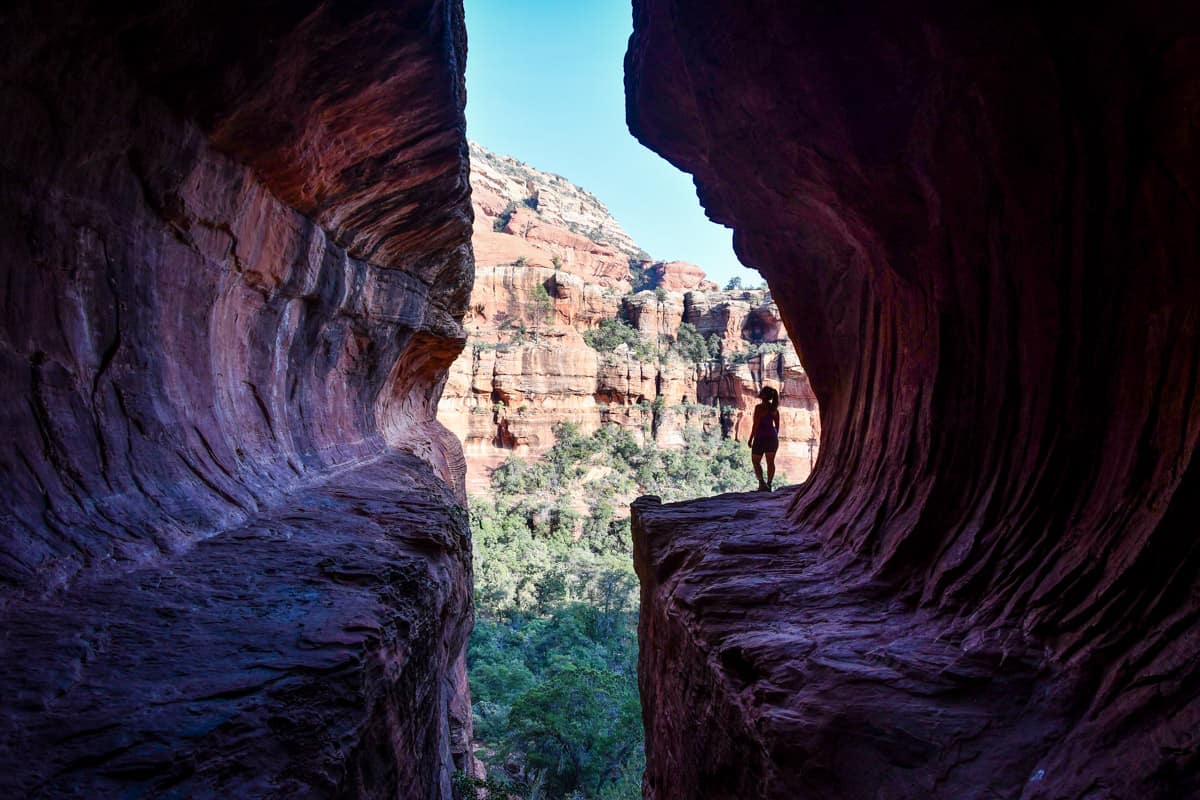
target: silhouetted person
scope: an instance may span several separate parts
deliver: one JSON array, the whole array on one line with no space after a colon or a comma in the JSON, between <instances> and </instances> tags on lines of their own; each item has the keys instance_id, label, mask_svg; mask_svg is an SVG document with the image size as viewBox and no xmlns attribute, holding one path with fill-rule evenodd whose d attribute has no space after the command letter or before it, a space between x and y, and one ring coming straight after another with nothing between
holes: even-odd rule
<instances>
[{"instance_id":1,"label":"silhouetted person","mask_svg":"<svg viewBox=\"0 0 1200 800\"><path fill-rule=\"evenodd\" d=\"M771 491L775 470L775 457L779 444L778 433L780 422L778 409L779 401L778 392L773 388L764 386L758 396L762 402L757 405L754 411L753 421L748 443L751 448L753 467L759 482L758 491ZM765 482L762 467L762 459L765 454L767 463L767 476Z\"/></svg>"}]
</instances>

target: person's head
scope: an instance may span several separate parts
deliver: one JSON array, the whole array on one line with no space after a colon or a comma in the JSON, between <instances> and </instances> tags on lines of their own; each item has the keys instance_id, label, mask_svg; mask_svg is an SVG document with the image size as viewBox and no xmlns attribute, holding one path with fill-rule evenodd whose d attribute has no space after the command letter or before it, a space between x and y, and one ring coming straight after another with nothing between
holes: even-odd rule
<instances>
[{"instance_id":1,"label":"person's head","mask_svg":"<svg viewBox=\"0 0 1200 800\"><path fill-rule=\"evenodd\" d=\"M758 398L772 407L777 407L779 403L779 395L776 389L769 386L764 386L758 394Z\"/></svg>"}]
</instances>

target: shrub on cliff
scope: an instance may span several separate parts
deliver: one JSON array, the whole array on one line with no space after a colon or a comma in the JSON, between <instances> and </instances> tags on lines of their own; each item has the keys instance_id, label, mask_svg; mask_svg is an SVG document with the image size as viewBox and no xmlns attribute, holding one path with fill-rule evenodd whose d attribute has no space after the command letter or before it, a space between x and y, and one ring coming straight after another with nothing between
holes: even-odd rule
<instances>
[{"instance_id":1,"label":"shrub on cliff","mask_svg":"<svg viewBox=\"0 0 1200 800\"><path fill-rule=\"evenodd\" d=\"M588 435L566 422L555 428L556 443L541 462L511 458L493 472L491 496L471 498L470 511L473 534L476 622L468 656L477 739L485 743L484 758L495 765L514 762L524 766L509 796L559 800L581 796L603 800L640 798L640 776L644 763L636 684L637 583L631 567L629 522L625 510L632 494L655 493L667 501L753 487L745 445L688 428L681 450L662 451L652 442L642 446L629 430L612 424ZM581 517L575 509L581 497L588 500L588 514Z\"/></svg>"},{"instance_id":2,"label":"shrub on cliff","mask_svg":"<svg viewBox=\"0 0 1200 800\"><path fill-rule=\"evenodd\" d=\"M629 259L629 276L633 293L656 288L656 279L652 270L648 269L649 255L643 253L643 257Z\"/></svg>"},{"instance_id":3,"label":"shrub on cliff","mask_svg":"<svg viewBox=\"0 0 1200 800\"><path fill-rule=\"evenodd\" d=\"M585 331L583 337L586 343L597 352L611 353L624 344L638 360L645 361L655 360L654 347L645 340L640 331L619 319L603 320L598 328Z\"/></svg>"},{"instance_id":4,"label":"shrub on cliff","mask_svg":"<svg viewBox=\"0 0 1200 800\"><path fill-rule=\"evenodd\" d=\"M532 292L529 309L530 319L535 328L545 324L553 328L555 321L555 308L553 299L544 284L539 284Z\"/></svg>"},{"instance_id":5,"label":"shrub on cliff","mask_svg":"<svg viewBox=\"0 0 1200 800\"><path fill-rule=\"evenodd\" d=\"M547 462L552 465L558 482L577 477L582 474L582 467L588 459L600 452L604 443L596 437L581 434L577 425L569 421L564 421L554 426L555 443L546 456Z\"/></svg>"},{"instance_id":6,"label":"shrub on cliff","mask_svg":"<svg viewBox=\"0 0 1200 800\"><path fill-rule=\"evenodd\" d=\"M770 342L753 345L746 349L728 354L728 362L736 364L747 363L761 356L768 355L774 355L786 352L792 348L789 344L780 342Z\"/></svg>"},{"instance_id":7,"label":"shrub on cliff","mask_svg":"<svg viewBox=\"0 0 1200 800\"><path fill-rule=\"evenodd\" d=\"M518 205L515 201L510 201L502 212L497 217L493 223L493 230L496 232L502 232L507 226Z\"/></svg>"},{"instance_id":8,"label":"shrub on cliff","mask_svg":"<svg viewBox=\"0 0 1200 800\"><path fill-rule=\"evenodd\" d=\"M710 350L709 344L704 337L693 324L685 322L680 324L672 348L686 361L699 364L713 359L713 354Z\"/></svg>"}]
</instances>

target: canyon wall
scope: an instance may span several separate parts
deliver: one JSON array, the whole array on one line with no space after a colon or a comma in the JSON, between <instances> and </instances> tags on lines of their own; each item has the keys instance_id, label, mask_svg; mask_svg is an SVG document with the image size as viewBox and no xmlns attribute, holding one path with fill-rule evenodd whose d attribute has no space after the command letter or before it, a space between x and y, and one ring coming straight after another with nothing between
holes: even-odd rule
<instances>
[{"instance_id":1,"label":"canyon wall","mask_svg":"<svg viewBox=\"0 0 1200 800\"><path fill-rule=\"evenodd\" d=\"M711 217L734 228L738 256L763 273L811 379L822 413L822 455L809 482L789 500L726 498L675 507L644 500L635 507L635 555L643 592L640 671L648 745L647 797L910 798L1179 798L1200 796L1200 546L1194 532L1200 494L1200 271L1200 147L1200 14L1193 3L1107 4L1078 14L1063 7L859 3L837 9L785 2L637 0L625 73L630 127L643 142L695 177L700 198Z\"/></svg>"},{"instance_id":2,"label":"canyon wall","mask_svg":"<svg viewBox=\"0 0 1200 800\"><path fill-rule=\"evenodd\" d=\"M465 446L469 490L486 492L491 470L512 455L539 457L554 444L554 426L569 421L586 433L612 423L629 429L638 441L670 448L682 446L686 429L716 430L745 442L758 392L765 383L781 390L781 448L776 462L787 481L803 481L816 461L820 434L819 416L814 395L769 294L762 290L719 291L696 264L653 261L628 235L597 198L567 180L471 144L476 278L464 323L470 344L452 365L437 418L458 435ZM644 349L595 350L584 335L618 319L640 332ZM686 322L713 347L704 357L684 356L671 347Z\"/></svg>"},{"instance_id":3,"label":"canyon wall","mask_svg":"<svg viewBox=\"0 0 1200 800\"><path fill-rule=\"evenodd\" d=\"M4 270L0 365L7 389L0 407L7 444L0 458L4 497L0 560L0 656L10 689L1 702L0 783L8 796L449 796L449 771L463 762L470 724L461 660L470 621L470 542L462 514L464 464L457 440L434 419L442 383L465 338L461 324L471 283L468 166L463 117L465 37L459 3L181 3L115 10L102 3L18 3L0 12L0 269Z\"/></svg>"}]
</instances>

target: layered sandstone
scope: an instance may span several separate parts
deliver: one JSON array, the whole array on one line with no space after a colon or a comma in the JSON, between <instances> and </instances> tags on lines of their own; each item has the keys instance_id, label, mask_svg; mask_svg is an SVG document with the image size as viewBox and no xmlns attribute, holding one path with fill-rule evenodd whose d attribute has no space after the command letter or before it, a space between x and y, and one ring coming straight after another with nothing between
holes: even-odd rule
<instances>
[{"instance_id":1,"label":"layered sandstone","mask_svg":"<svg viewBox=\"0 0 1200 800\"><path fill-rule=\"evenodd\" d=\"M559 176L536 169L509 157L494 154L477 144L471 143L473 204L476 212L473 242L478 263L484 266L517 264L548 268L580 277L593 285L625 292L630 290L628 261L643 254L605 207L596 197Z\"/></svg>"},{"instance_id":2,"label":"layered sandstone","mask_svg":"<svg viewBox=\"0 0 1200 800\"><path fill-rule=\"evenodd\" d=\"M708 280L706 274L701 267L687 262L677 261L651 263L648 267L653 285L669 292L684 292L689 290L714 291L718 289L718 285Z\"/></svg>"},{"instance_id":3,"label":"layered sandstone","mask_svg":"<svg viewBox=\"0 0 1200 800\"><path fill-rule=\"evenodd\" d=\"M675 336L663 337L656 353L640 354L622 346L613 352L598 352L586 343L579 329L560 323L516 335L504 330L471 328L472 343L452 366L438 411L440 420L463 439L470 491L481 491L487 488L490 471L511 454L537 458L554 444L554 426L568 421L587 433L607 424L617 424L630 430L636 440L665 447L681 446L686 428L717 430L740 441L747 441L759 390L767 384L781 391L781 445L776 464L790 482L807 479L819 450L820 422L817 402L799 358L786 342L760 342L778 348L755 353L756 345L737 338L738 349L698 363L680 356L670 345ZM611 319L637 318L628 298ZM676 295L665 302L683 308L683 298ZM559 311L557 319L575 314Z\"/></svg>"},{"instance_id":4,"label":"layered sandstone","mask_svg":"<svg viewBox=\"0 0 1200 800\"><path fill-rule=\"evenodd\" d=\"M649 342L658 342L664 339L674 339L681 323L685 321L684 316L685 298L683 294L654 290L645 290L623 298L621 312L625 321L640 332Z\"/></svg>"},{"instance_id":5,"label":"layered sandstone","mask_svg":"<svg viewBox=\"0 0 1200 800\"><path fill-rule=\"evenodd\" d=\"M0 779L8 797L127 797L132 786L151 796L224 797L451 797L449 779L470 744L469 702L459 702L467 687L455 664L470 627L469 536L462 514L452 514L453 497L423 461L398 453L356 467L328 482L292 492L271 508L174 556L84 581L77 590L45 599L11 602L5 610L4 775Z\"/></svg>"},{"instance_id":6,"label":"layered sandstone","mask_svg":"<svg viewBox=\"0 0 1200 800\"><path fill-rule=\"evenodd\" d=\"M0 661L11 689L0 702L0 784L6 796L450 796L449 775L470 737L459 670L469 623L469 542L461 514L463 463L458 443L433 417L446 369L460 351L471 270L462 70L465 43L459 4L417 1L339 7L313 2L268 5L176 3L135 12L93 3L19 3L4 11L0 33L0 270L4 271L0 363L7 389L0 407L8 446L0 456L5 522L0 537Z\"/></svg>"},{"instance_id":7,"label":"layered sandstone","mask_svg":"<svg viewBox=\"0 0 1200 800\"><path fill-rule=\"evenodd\" d=\"M439 419L464 441L470 491L486 491L491 470L512 454L537 458L554 444L554 426L568 421L588 433L610 423L630 429L637 440L667 447L682 446L686 428L716 430L745 442L759 389L769 383L782 391L780 468L788 480L805 480L815 462L820 434L817 403L769 295L763 291L718 292L697 265L648 260L595 197L567 181L471 144L476 280L465 321L470 344L453 366L438 411ZM647 349L596 352L582 335L616 319L639 331ZM686 359L671 347L684 323L692 324L714 345L709 358ZM653 288L631 293L633 263ZM620 253L601 268L596 260L598 246ZM591 239L575 231L592 230Z\"/></svg>"},{"instance_id":8,"label":"layered sandstone","mask_svg":"<svg viewBox=\"0 0 1200 800\"><path fill-rule=\"evenodd\" d=\"M473 141L470 145L471 165L472 201L479 216L495 222L507 209L534 212L532 217L547 227L588 237L628 256L634 257L645 254L596 196L561 176L538 169L510 157L493 153Z\"/></svg>"},{"instance_id":9,"label":"layered sandstone","mask_svg":"<svg viewBox=\"0 0 1200 800\"><path fill-rule=\"evenodd\" d=\"M863 5L854 12L787 2L637 0L626 75L630 127L641 140L693 175L709 216L733 227L739 256L765 274L822 406L822 456L809 482L788 500L734 496L672 507L643 502L634 517L636 563L643 586L640 677L647 731L646 796L654 798L1179 798L1200 796L1199 550L1193 530L1200 496L1200 273L1188 267L1200 258L1199 150L1193 134L1200 81L1200 16L1194 6L1113 4L1079 15L1052 8Z\"/></svg>"}]
</instances>

